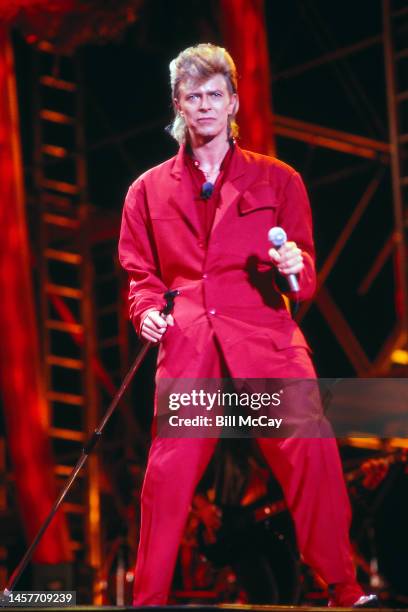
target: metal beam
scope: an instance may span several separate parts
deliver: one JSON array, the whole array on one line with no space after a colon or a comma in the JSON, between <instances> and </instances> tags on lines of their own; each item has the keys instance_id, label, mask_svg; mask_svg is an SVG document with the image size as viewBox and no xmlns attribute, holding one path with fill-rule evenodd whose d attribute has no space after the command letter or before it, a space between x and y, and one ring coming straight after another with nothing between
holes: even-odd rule
<instances>
[{"instance_id":1,"label":"metal beam","mask_svg":"<svg viewBox=\"0 0 408 612\"><path fill-rule=\"evenodd\" d=\"M364 193L357 204L353 212L346 223L332 249L326 258L317 276L317 294L319 292L326 281L331 271L335 265L340 255L351 236L354 230L377 190L383 176L383 170L381 169L368 185ZM304 302L299 311L297 319L302 320L312 305L312 302Z\"/></svg>"},{"instance_id":2,"label":"metal beam","mask_svg":"<svg viewBox=\"0 0 408 612\"><path fill-rule=\"evenodd\" d=\"M274 115L275 129L277 135L309 143L318 146L369 159L378 160L384 163L388 163L390 154L390 147L389 143L325 127L315 124L279 115Z\"/></svg>"},{"instance_id":3,"label":"metal beam","mask_svg":"<svg viewBox=\"0 0 408 612\"><path fill-rule=\"evenodd\" d=\"M316 302L322 314L329 324L332 331L358 376L363 376L370 372L371 364L361 345L354 334L351 328L327 289L322 287L316 298Z\"/></svg>"},{"instance_id":4,"label":"metal beam","mask_svg":"<svg viewBox=\"0 0 408 612\"><path fill-rule=\"evenodd\" d=\"M277 73L272 79L273 82L284 79L292 78L300 75L307 71L348 56L354 53L364 50L377 44L381 44L383 40L382 34L379 34L348 46L341 48L299 65L288 68Z\"/></svg>"},{"instance_id":5,"label":"metal beam","mask_svg":"<svg viewBox=\"0 0 408 612\"><path fill-rule=\"evenodd\" d=\"M402 154L399 141L400 133L400 114L397 98L398 88L395 65L392 24L391 5L390 0L383 0L384 46L385 68L388 112L389 116L389 130L391 158L391 171L394 211L396 244L395 245L395 274L397 306L397 313L400 318L403 330L408 331L408 290L406 256L407 243L405 235L403 189L401 184L402 166Z\"/></svg>"},{"instance_id":6,"label":"metal beam","mask_svg":"<svg viewBox=\"0 0 408 612\"><path fill-rule=\"evenodd\" d=\"M318 275L318 289L322 286L327 279L331 271L352 234L354 230L373 197L379 186L383 175L382 169L371 181L340 234L331 251L325 261Z\"/></svg>"}]
</instances>

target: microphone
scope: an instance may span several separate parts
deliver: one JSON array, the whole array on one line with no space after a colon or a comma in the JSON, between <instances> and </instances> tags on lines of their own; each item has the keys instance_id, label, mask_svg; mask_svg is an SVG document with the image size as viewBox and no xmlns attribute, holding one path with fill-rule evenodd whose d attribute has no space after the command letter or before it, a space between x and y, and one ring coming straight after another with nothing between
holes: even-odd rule
<instances>
[{"instance_id":1,"label":"microphone","mask_svg":"<svg viewBox=\"0 0 408 612\"><path fill-rule=\"evenodd\" d=\"M211 196L214 190L214 186L213 183L207 181L203 183L201 190L201 197L206 200L208 200Z\"/></svg>"},{"instance_id":2,"label":"microphone","mask_svg":"<svg viewBox=\"0 0 408 612\"><path fill-rule=\"evenodd\" d=\"M269 230L268 235L268 239L275 249L279 250L281 246L285 244L287 240L287 235L284 229L280 227L274 227ZM288 274L287 278L290 289L293 292L299 292L299 285L297 277L295 274Z\"/></svg>"}]
</instances>

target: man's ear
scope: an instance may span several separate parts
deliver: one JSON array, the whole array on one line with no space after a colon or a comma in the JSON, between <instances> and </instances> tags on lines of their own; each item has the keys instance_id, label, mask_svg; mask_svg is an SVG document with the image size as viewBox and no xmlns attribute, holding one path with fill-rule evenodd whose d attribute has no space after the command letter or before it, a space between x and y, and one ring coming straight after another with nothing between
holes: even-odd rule
<instances>
[{"instance_id":1,"label":"man's ear","mask_svg":"<svg viewBox=\"0 0 408 612\"><path fill-rule=\"evenodd\" d=\"M239 97L237 93L231 95L232 99L231 102L233 103L231 113L230 111L230 115L235 116L237 113L239 109Z\"/></svg>"},{"instance_id":2,"label":"man's ear","mask_svg":"<svg viewBox=\"0 0 408 612\"><path fill-rule=\"evenodd\" d=\"M177 98L173 98L173 104L175 111L178 111L176 112L180 113L180 106Z\"/></svg>"}]
</instances>

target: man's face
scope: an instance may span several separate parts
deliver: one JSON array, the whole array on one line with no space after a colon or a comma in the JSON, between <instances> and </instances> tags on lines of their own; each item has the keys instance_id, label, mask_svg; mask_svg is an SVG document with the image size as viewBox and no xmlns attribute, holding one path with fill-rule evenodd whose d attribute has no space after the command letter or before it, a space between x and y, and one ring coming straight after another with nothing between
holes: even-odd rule
<instances>
[{"instance_id":1,"label":"man's face","mask_svg":"<svg viewBox=\"0 0 408 612\"><path fill-rule=\"evenodd\" d=\"M237 100L236 94L230 94L227 87L226 81L223 75L218 74L205 81L197 82L186 81L181 83L179 87L179 97L175 101L176 106L183 117L190 134L190 137L193 141L197 139L211 140L218 135L227 133L228 116L232 114Z\"/></svg>"}]
</instances>

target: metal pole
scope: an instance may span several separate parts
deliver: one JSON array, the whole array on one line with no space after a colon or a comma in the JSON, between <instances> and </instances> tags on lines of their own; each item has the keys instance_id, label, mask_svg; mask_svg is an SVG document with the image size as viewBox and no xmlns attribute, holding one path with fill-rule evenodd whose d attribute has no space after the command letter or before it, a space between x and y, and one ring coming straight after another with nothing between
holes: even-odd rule
<instances>
[{"instance_id":1,"label":"metal pole","mask_svg":"<svg viewBox=\"0 0 408 612\"><path fill-rule=\"evenodd\" d=\"M113 399L101 421L83 448L82 453L77 463L72 470L67 482L48 515L20 562L12 574L2 595L6 598L11 593L31 558L33 553L50 523L55 515L88 457L93 450L100 439L104 428L126 391L131 381L142 362L152 343L149 342L143 345L129 371L125 377L117 393ZM162 315L166 315L172 312L174 304L174 299L179 293L177 290L165 292L166 305L161 312Z\"/></svg>"}]
</instances>

